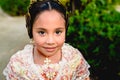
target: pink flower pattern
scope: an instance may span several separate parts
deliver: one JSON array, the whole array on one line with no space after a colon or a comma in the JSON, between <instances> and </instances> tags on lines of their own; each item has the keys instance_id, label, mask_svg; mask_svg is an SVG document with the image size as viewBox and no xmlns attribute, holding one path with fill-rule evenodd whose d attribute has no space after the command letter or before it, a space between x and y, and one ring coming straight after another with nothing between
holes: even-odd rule
<instances>
[{"instance_id":1,"label":"pink flower pattern","mask_svg":"<svg viewBox=\"0 0 120 80\"><path fill-rule=\"evenodd\" d=\"M89 65L84 58L80 52L81 51L79 51L71 46L69 44L65 43L62 48L62 60L58 63L54 64L50 64L49 67L46 68L46 65L40 65L34 64L33 57L33 45L27 44L29 45L26 45L24 49L19 51L12 56L7 66L4 70L3 73L6 77L7 80L47 80L45 75L52 76L54 77L49 80L85 80L88 76L89 78L90 73L88 69L90 67Z\"/></svg>"}]
</instances>

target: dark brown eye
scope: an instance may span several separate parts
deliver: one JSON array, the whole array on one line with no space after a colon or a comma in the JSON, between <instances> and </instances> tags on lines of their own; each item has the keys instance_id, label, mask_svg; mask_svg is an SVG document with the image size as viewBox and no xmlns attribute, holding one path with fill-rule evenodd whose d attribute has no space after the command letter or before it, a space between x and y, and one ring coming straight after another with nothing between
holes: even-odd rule
<instances>
[{"instance_id":1,"label":"dark brown eye","mask_svg":"<svg viewBox=\"0 0 120 80\"><path fill-rule=\"evenodd\" d=\"M58 35L62 33L62 31L56 31L57 36Z\"/></svg>"},{"instance_id":2,"label":"dark brown eye","mask_svg":"<svg viewBox=\"0 0 120 80\"><path fill-rule=\"evenodd\" d=\"M45 35L45 33L46 32L42 31L37 32L41 35Z\"/></svg>"}]
</instances>

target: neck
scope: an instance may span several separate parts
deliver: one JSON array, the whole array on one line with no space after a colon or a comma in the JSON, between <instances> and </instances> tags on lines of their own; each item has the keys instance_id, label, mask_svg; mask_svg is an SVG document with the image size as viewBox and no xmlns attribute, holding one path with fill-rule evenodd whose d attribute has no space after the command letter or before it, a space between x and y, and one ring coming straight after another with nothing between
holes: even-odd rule
<instances>
[{"instance_id":1,"label":"neck","mask_svg":"<svg viewBox=\"0 0 120 80\"><path fill-rule=\"evenodd\" d=\"M60 50L57 54L56 52L55 55L47 56L44 55L39 52L36 47L35 47L33 51L33 55L34 63L40 65L46 64L44 63L46 59L46 58L50 60L50 64L58 63L61 59L62 55L62 52Z\"/></svg>"}]
</instances>

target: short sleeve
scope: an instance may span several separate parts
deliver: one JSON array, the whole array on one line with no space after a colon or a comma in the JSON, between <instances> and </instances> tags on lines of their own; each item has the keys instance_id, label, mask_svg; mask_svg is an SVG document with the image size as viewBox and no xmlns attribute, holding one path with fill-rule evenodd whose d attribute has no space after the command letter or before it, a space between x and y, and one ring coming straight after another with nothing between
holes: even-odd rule
<instances>
[{"instance_id":1,"label":"short sleeve","mask_svg":"<svg viewBox=\"0 0 120 80\"><path fill-rule=\"evenodd\" d=\"M80 52L79 52L81 57L80 62L80 64L78 66L74 75L75 76L75 80L86 80L86 78L88 78L90 74L89 70L90 66L84 58Z\"/></svg>"}]
</instances>

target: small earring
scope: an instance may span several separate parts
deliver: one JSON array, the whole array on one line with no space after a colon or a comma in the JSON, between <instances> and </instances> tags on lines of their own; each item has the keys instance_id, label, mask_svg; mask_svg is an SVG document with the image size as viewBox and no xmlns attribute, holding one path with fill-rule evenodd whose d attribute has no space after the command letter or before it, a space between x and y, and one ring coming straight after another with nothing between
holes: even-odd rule
<instances>
[{"instance_id":1,"label":"small earring","mask_svg":"<svg viewBox=\"0 0 120 80\"><path fill-rule=\"evenodd\" d=\"M65 39L64 42L65 44Z\"/></svg>"},{"instance_id":2,"label":"small earring","mask_svg":"<svg viewBox=\"0 0 120 80\"><path fill-rule=\"evenodd\" d=\"M32 38L30 41L30 44L34 44L34 40Z\"/></svg>"}]
</instances>

